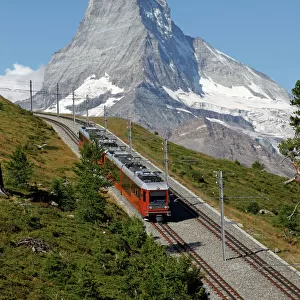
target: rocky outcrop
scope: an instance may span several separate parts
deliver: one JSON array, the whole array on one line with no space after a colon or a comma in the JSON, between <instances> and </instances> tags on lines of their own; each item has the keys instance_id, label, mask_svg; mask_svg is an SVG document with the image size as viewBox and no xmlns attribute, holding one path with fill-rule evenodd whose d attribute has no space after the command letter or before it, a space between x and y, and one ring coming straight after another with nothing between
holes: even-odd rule
<instances>
[{"instance_id":1,"label":"rocky outcrop","mask_svg":"<svg viewBox=\"0 0 300 300\"><path fill-rule=\"evenodd\" d=\"M287 164L279 165L282 158L276 149L271 143L262 145L261 141L249 137L244 131L251 130L251 125L237 119L233 124L231 116L227 116L227 122L219 121L218 119L208 118L199 118L197 122L195 121L188 123L175 129L172 136L171 140L176 143L195 151L219 158L238 162L250 168L254 161L258 161L265 166L265 169L269 172L283 176L291 176L294 172L292 166ZM241 122L237 128L236 124L240 122ZM232 124L231 126L225 125L230 123Z\"/></svg>"}]
</instances>

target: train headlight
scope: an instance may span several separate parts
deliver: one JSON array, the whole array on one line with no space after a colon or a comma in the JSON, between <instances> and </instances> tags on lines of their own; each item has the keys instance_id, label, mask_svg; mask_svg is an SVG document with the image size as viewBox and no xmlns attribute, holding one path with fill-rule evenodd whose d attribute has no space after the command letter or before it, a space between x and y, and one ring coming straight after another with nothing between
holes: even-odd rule
<instances>
[{"instance_id":1,"label":"train headlight","mask_svg":"<svg viewBox=\"0 0 300 300\"><path fill-rule=\"evenodd\" d=\"M149 208L151 211L152 207L153 206L148 206L148 210Z\"/></svg>"},{"instance_id":2,"label":"train headlight","mask_svg":"<svg viewBox=\"0 0 300 300\"><path fill-rule=\"evenodd\" d=\"M169 209L169 206L166 206L163 208L168 209Z\"/></svg>"}]
</instances>

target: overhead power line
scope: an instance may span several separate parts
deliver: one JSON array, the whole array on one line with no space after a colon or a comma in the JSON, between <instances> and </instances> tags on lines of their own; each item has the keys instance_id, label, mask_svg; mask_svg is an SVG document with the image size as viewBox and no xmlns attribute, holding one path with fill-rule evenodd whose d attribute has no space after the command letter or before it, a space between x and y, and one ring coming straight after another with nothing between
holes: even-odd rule
<instances>
[{"instance_id":1,"label":"overhead power line","mask_svg":"<svg viewBox=\"0 0 300 300\"><path fill-rule=\"evenodd\" d=\"M24 81L26 80L10 80L4 79L6 80L1 80L1 75L0 78L0 83L11 84L16 83L21 84L28 85L30 81L28 80ZM42 81L33 81L36 83L40 85L44 82Z\"/></svg>"},{"instance_id":2,"label":"overhead power line","mask_svg":"<svg viewBox=\"0 0 300 300\"><path fill-rule=\"evenodd\" d=\"M10 87L0 87L0 91L12 92L23 93L30 93L30 89L8 88ZM57 93L53 90L53 92L49 92L49 90L46 90L42 89L40 90L32 90L32 93L38 93L43 95L54 96L56 97ZM60 93L58 94L64 98L68 98L72 99L72 93ZM86 96L82 94L83 95L79 95L75 93L75 100L82 99L80 100L85 99Z\"/></svg>"}]
</instances>

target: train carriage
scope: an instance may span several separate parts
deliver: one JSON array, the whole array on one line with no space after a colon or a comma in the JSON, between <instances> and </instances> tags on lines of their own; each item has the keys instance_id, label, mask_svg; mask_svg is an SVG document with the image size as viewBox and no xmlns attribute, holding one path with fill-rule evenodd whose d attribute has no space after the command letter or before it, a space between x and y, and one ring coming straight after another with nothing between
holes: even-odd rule
<instances>
[{"instance_id":1,"label":"train carriage","mask_svg":"<svg viewBox=\"0 0 300 300\"><path fill-rule=\"evenodd\" d=\"M79 132L79 145L81 146L85 143L89 142L93 139L98 142L101 147L106 149L102 156L100 162L108 171L108 176L115 186L120 192L141 214L145 219L161 221L172 214L169 207L169 195L168 186L161 176L159 172L151 171L143 165L140 157L134 157L130 152L126 151L126 146L122 146L118 144L115 138L107 136L104 130L101 130L95 127L82 127Z\"/></svg>"}]
</instances>

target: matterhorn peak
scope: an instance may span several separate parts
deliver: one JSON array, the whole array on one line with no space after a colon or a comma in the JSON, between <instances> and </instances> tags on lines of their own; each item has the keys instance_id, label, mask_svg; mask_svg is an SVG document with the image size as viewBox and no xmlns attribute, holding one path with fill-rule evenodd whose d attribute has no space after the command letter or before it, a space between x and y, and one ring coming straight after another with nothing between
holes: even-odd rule
<instances>
[{"instance_id":1,"label":"matterhorn peak","mask_svg":"<svg viewBox=\"0 0 300 300\"><path fill-rule=\"evenodd\" d=\"M158 132L168 130L172 132L179 125L205 118L205 124L215 124L231 130L244 130L249 137L259 140L268 140L270 145L276 145L278 138L286 137L289 126L289 94L267 76L235 60L214 48L201 38L193 38L184 34L181 29L172 22L170 9L166 0L90 0L84 18L71 42L65 47L54 54L46 69L43 91L35 96L34 102L37 109L46 109L56 112L56 84L58 83L61 97L60 104L67 111L71 111L69 100L63 95L71 95L73 87L79 96L75 106L76 114L86 114L86 93L89 97L90 115L102 115L104 106L109 108L111 114L127 118L131 117L133 121ZM193 132L197 130L201 125L191 125ZM181 135L179 140L184 140ZM199 138L194 144L199 143ZM61 106L60 111L64 111Z\"/></svg>"}]
</instances>

